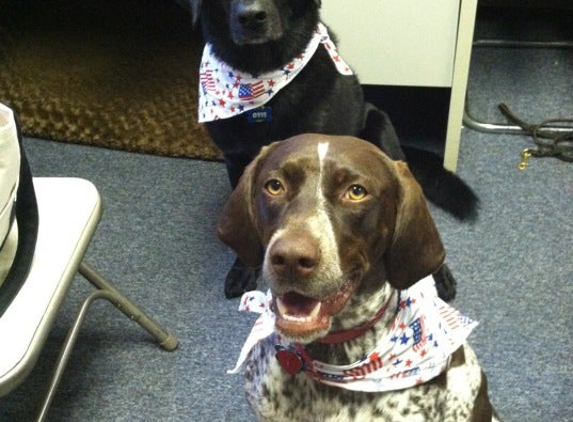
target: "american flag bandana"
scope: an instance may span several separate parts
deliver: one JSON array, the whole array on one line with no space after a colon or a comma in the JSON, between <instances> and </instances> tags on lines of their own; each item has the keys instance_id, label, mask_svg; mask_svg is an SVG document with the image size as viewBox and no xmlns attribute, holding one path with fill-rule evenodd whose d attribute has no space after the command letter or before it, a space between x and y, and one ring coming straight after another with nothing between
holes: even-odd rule
<instances>
[{"instance_id":1,"label":"american flag bandana","mask_svg":"<svg viewBox=\"0 0 573 422\"><path fill-rule=\"evenodd\" d=\"M281 344L280 347L298 354L304 363L303 368L304 373L322 383L350 390L368 392L378 392L398 390L412 387L426 382L436 377L447 369L452 353L461 346L478 323L465 316L440 299L437 295L433 277L429 275L408 289L396 291L399 297L394 320L390 331L369 354L358 361L348 365L333 365L315 360L306 355L303 346L296 344ZM241 351L235 368L226 372L235 374L240 370L250 351L257 343L274 333L275 315L270 307L271 296L270 292L251 291L244 294L241 300L239 310L261 313Z\"/></svg>"},{"instance_id":2,"label":"american flag bandana","mask_svg":"<svg viewBox=\"0 0 573 422\"><path fill-rule=\"evenodd\" d=\"M339 72L344 75L352 75L353 73L349 66L340 57L334 44L330 38L326 27L320 22L315 32L305 51L281 69L266 73L256 75L248 74L233 68L217 58L212 52L212 47L209 43L205 45L200 67L199 102L198 119L200 123L229 118L264 105L277 93L296 77L310 60L321 44L325 47Z\"/></svg>"}]
</instances>

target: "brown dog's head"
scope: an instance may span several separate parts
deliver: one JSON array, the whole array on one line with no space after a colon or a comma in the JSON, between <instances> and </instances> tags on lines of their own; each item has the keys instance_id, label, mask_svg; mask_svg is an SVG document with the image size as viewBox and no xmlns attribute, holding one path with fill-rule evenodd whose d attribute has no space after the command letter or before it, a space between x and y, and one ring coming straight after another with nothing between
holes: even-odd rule
<instances>
[{"instance_id":1,"label":"brown dog's head","mask_svg":"<svg viewBox=\"0 0 573 422\"><path fill-rule=\"evenodd\" d=\"M305 342L312 341L328 333L333 321L345 307L352 296L373 294L387 282L397 289L404 289L437 270L443 264L445 253L438 232L430 215L421 189L403 162L394 162L373 145L357 138L306 134L267 146L248 167L224 208L218 230L221 240L230 246L244 262L251 266L263 266L263 276L274 296L278 330L286 337Z\"/></svg>"}]
</instances>

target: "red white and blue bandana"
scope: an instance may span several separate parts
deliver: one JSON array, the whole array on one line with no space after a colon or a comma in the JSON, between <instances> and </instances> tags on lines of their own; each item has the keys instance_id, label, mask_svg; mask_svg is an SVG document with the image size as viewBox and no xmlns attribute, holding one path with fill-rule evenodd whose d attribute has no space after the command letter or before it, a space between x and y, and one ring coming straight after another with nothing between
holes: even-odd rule
<instances>
[{"instance_id":1,"label":"red white and blue bandana","mask_svg":"<svg viewBox=\"0 0 573 422\"><path fill-rule=\"evenodd\" d=\"M325 47L339 72L344 75L353 75L352 71L339 55L335 46L329 36L327 29L323 24L319 24L312 38L305 51L281 69L258 75L249 74L235 69L217 58L212 52L211 44L206 44L203 53L200 69L199 104L199 123L233 117L246 111L261 107L298 75L303 68L310 60L321 44Z\"/></svg>"},{"instance_id":2,"label":"red white and blue bandana","mask_svg":"<svg viewBox=\"0 0 573 422\"><path fill-rule=\"evenodd\" d=\"M433 278L428 276L408 289L396 291L399 296L398 305L391 330L370 353L358 361L348 365L333 365L315 360L306 355L302 346L297 344L280 344L280 348L289 349L298 354L304 363L303 368L304 373L322 383L356 391L377 392L405 389L429 381L447 369L452 353L462 345L477 323L450 306L438 297ZM258 291L254 291L243 294L239 310L261 313L241 350L237 365L227 373L237 373L253 347L259 342L275 332L275 316L270 305L271 295Z\"/></svg>"}]
</instances>

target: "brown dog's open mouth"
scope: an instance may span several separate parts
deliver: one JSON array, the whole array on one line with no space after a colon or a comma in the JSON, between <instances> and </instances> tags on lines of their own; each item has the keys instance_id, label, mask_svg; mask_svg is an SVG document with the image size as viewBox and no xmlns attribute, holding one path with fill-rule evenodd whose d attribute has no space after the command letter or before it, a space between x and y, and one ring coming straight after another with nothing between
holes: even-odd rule
<instances>
[{"instance_id":1,"label":"brown dog's open mouth","mask_svg":"<svg viewBox=\"0 0 573 422\"><path fill-rule=\"evenodd\" d=\"M331 296L323 300L316 299L294 292L290 292L274 298L276 319L276 326L279 332L286 336L302 340L309 337L313 337L318 334L325 335L330 327L330 317L340 312L345 306L354 290L354 283L347 283L342 290Z\"/></svg>"}]
</instances>

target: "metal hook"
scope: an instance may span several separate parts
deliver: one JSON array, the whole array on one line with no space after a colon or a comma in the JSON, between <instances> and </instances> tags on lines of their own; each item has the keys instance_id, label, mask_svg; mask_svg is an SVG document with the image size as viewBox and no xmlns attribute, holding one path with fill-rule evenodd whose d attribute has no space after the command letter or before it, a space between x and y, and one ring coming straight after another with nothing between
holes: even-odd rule
<instances>
[{"instance_id":1,"label":"metal hook","mask_svg":"<svg viewBox=\"0 0 573 422\"><path fill-rule=\"evenodd\" d=\"M521 156L522 156L522 160L518 165L518 169L522 171L526 169L528 165L529 165L528 160L532 155L531 151L530 149L526 149L522 151Z\"/></svg>"}]
</instances>

